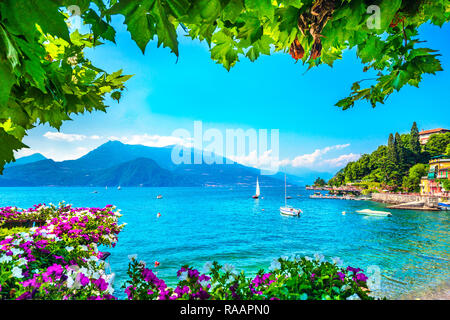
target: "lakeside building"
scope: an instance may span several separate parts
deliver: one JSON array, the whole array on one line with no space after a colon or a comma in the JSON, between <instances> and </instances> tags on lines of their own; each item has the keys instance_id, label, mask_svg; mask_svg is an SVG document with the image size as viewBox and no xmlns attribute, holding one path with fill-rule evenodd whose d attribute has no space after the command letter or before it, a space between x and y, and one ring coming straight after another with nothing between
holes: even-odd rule
<instances>
[{"instance_id":1,"label":"lakeside building","mask_svg":"<svg viewBox=\"0 0 450 320\"><path fill-rule=\"evenodd\" d=\"M443 134L449 132L450 132L450 130L442 128L436 128L438 129L433 129L419 132L419 137L420 143L421 145L425 145L428 141L431 136L435 134Z\"/></svg>"},{"instance_id":2,"label":"lakeside building","mask_svg":"<svg viewBox=\"0 0 450 320\"><path fill-rule=\"evenodd\" d=\"M450 157L442 155L435 157L429 161L430 168L429 172L427 176L421 179L421 195L428 195L448 197L450 196L450 190L445 190L442 185L443 184L439 181L443 179L450 180L450 174L449 176L450 166Z\"/></svg>"}]
</instances>

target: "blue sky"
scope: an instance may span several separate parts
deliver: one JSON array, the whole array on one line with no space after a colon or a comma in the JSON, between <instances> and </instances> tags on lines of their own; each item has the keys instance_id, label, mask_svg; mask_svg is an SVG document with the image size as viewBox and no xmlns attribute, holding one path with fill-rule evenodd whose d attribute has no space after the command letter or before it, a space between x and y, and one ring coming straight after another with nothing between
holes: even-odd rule
<instances>
[{"instance_id":1,"label":"blue sky","mask_svg":"<svg viewBox=\"0 0 450 320\"><path fill-rule=\"evenodd\" d=\"M434 75L425 76L420 88L406 87L390 97L386 104L373 109L368 103L360 102L352 109L345 112L333 105L347 95L353 82L367 77L353 51L346 52L342 60L336 62L334 67L323 66L307 71L301 63L296 64L289 54L280 53L262 57L253 63L244 58L229 72L211 60L207 44L181 37L180 42L180 56L177 64L176 58L168 49L156 48L154 41L149 45L144 56L131 39L120 17L113 22L117 31L117 45L107 44L90 51L88 55L96 65L110 71L121 69L126 73L136 75L128 83L128 89L121 103L108 102L111 106L107 113L98 112L75 117L64 124L59 135L55 134L56 130L47 126L41 126L30 131L24 141L32 150L20 152L18 156L38 152L56 160L77 158L114 137L126 142L152 141L156 143L172 142L169 137L175 129L182 128L192 131L194 120L201 120L205 129L280 129L280 159L302 159L299 168L335 172L348 161L356 159L360 154L372 152L378 145L386 143L389 132L407 133L414 121L418 121L419 129L442 127L450 128L449 106L450 62L450 27L425 26L421 28L421 39L428 41L427 46L440 51L444 71Z\"/></svg>"}]
</instances>

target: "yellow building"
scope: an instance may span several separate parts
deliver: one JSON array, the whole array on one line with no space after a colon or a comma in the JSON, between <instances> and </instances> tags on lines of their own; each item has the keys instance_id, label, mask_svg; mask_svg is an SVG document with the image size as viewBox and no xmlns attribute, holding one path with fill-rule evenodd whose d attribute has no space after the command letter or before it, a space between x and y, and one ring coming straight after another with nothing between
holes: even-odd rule
<instances>
[{"instance_id":1,"label":"yellow building","mask_svg":"<svg viewBox=\"0 0 450 320\"><path fill-rule=\"evenodd\" d=\"M449 157L443 156L438 156L429 161L430 169L427 177L423 177L421 181L421 195L440 195L447 196L450 194L450 190L445 190L442 186L442 184L437 180L442 179L446 179L450 180L450 174L449 176L450 166L450 161Z\"/></svg>"}]
</instances>

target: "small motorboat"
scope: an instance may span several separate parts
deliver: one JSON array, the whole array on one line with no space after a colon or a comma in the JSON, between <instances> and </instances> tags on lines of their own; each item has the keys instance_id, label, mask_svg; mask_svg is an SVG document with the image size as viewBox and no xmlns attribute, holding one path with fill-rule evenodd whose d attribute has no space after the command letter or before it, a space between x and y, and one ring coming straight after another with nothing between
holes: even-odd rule
<instances>
[{"instance_id":1,"label":"small motorboat","mask_svg":"<svg viewBox=\"0 0 450 320\"><path fill-rule=\"evenodd\" d=\"M158 199L162 199L164 197L162 195L158 195L157 198Z\"/></svg>"},{"instance_id":2,"label":"small motorboat","mask_svg":"<svg viewBox=\"0 0 450 320\"><path fill-rule=\"evenodd\" d=\"M121 190L121 186L118 186L117 190Z\"/></svg>"},{"instance_id":3,"label":"small motorboat","mask_svg":"<svg viewBox=\"0 0 450 320\"><path fill-rule=\"evenodd\" d=\"M301 213L303 213L301 209L297 209L290 207L280 207L280 214L283 215L288 216L292 216L299 217Z\"/></svg>"},{"instance_id":4,"label":"small motorboat","mask_svg":"<svg viewBox=\"0 0 450 320\"><path fill-rule=\"evenodd\" d=\"M450 202L439 202L438 205L441 210L450 210Z\"/></svg>"},{"instance_id":5,"label":"small motorboat","mask_svg":"<svg viewBox=\"0 0 450 320\"><path fill-rule=\"evenodd\" d=\"M382 217L391 216L393 215L389 212L381 211L376 211L368 209L363 209L365 210L360 210L356 211L356 213L364 215L373 216L377 216Z\"/></svg>"}]
</instances>

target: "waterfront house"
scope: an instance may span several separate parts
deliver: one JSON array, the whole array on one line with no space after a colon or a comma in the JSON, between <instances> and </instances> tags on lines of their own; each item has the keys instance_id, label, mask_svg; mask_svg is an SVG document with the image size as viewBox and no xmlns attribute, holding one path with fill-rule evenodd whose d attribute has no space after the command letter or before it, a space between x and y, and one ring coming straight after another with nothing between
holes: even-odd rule
<instances>
[{"instance_id":1,"label":"waterfront house","mask_svg":"<svg viewBox=\"0 0 450 320\"><path fill-rule=\"evenodd\" d=\"M450 190L446 190L442 185L441 179L450 180L450 174L449 176L450 166L450 157L444 155L433 157L429 162L430 168L427 176L421 179L421 195L427 195L442 196L446 197L450 196Z\"/></svg>"},{"instance_id":2,"label":"waterfront house","mask_svg":"<svg viewBox=\"0 0 450 320\"><path fill-rule=\"evenodd\" d=\"M428 141L431 136L435 134L443 134L449 132L450 132L450 130L441 128L436 128L438 129L434 129L423 131L420 132L419 135L420 144L425 145Z\"/></svg>"}]
</instances>

